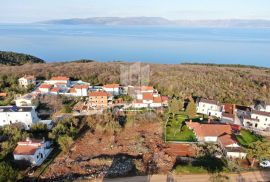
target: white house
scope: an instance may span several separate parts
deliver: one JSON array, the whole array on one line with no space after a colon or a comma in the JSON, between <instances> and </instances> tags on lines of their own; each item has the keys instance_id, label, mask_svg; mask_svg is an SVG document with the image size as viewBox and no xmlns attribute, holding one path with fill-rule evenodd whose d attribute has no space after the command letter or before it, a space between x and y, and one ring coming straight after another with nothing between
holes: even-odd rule
<instances>
[{"instance_id":1,"label":"white house","mask_svg":"<svg viewBox=\"0 0 270 182\"><path fill-rule=\"evenodd\" d=\"M133 107L136 108L144 108L148 107L148 104L144 103L143 104L143 100L138 100L138 99L133 102Z\"/></svg>"},{"instance_id":2,"label":"white house","mask_svg":"<svg viewBox=\"0 0 270 182\"><path fill-rule=\"evenodd\" d=\"M17 123L21 123L24 125L25 129L29 129L31 126L31 125L36 123L40 121L40 120L38 117L36 112L33 107L29 106L24 107L10 106L0 106L0 126L2 126Z\"/></svg>"},{"instance_id":3,"label":"white house","mask_svg":"<svg viewBox=\"0 0 270 182\"><path fill-rule=\"evenodd\" d=\"M48 156L52 150L52 148L50 148L51 143L49 141L39 140L35 140L27 139L26 141L18 142L16 147L13 153L14 159L18 161L26 161L30 162L30 164L34 166L38 166L42 164L43 162Z\"/></svg>"},{"instance_id":4,"label":"white house","mask_svg":"<svg viewBox=\"0 0 270 182\"><path fill-rule=\"evenodd\" d=\"M232 159L238 158L242 159L246 158L247 153L243 151L243 149L239 146L237 142L231 135L226 134L219 137L218 138L218 142L220 146L221 147L223 152L227 158L234 158Z\"/></svg>"},{"instance_id":5,"label":"white house","mask_svg":"<svg viewBox=\"0 0 270 182\"><path fill-rule=\"evenodd\" d=\"M42 84L39 86L37 91L41 93L42 94L46 94L50 93L51 89L52 89L53 85L42 83L44 84Z\"/></svg>"},{"instance_id":6,"label":"white house","mask_svg":"<svg viewBox=\"0 0 270 182\"><path fill-rule=\"evenodd\" d=\"M72 88L73 94L74 96L78 96L83 97L88 96L88 92L89 86L87 85L76 85Z\"/></svg>"},{"instance_id":7,"label":"white house","mask_svg":"<svg viewBox=\"0 0 270 182\"><path fill-rule=\"evenodd\" d=\"M120 85L118 84L107 84L102 87L103 89L104 90L109 93L110 93L114 96L120 95Z\"/></svg>"},{"instance_id":8,"label":"white house","mask_svg":"<svg viewBox=\"0 0 270 182\"><path fill-rule=\"evenodd\" d=\"M28 93L30 94L20 95L16 96L15 100L16 106L20 107L23 106L33 106L37 107L39 103L38 101L38 97L37 94L32 93Z\"/></svg>"},{"instance_id":9,"label":"white house","mask_svg":"<svg viewBox=\"0 0 270 182\"><path fill-rule=\"evenodd\" d=\"M193 131L198 141L207 142L217 142L219 137L225 134L232 134L232 128L230 125L224 124L201 124L197 122L196 122L188 121L190 122L186 122L187 126Z\"/></svg>"},{"instance_id":10,"label":"white house","mask_svg":"<svg viewBox=\"0 0 270 182\"><path fill-rule=\"evenodd\" d=\"M211 116L214 116L220 118L222 117L222 106L220 105L215 101L201 98L197 103L197 113L203 114Z\"/></svg>"},{"instance_id":11,"label":"white house","mask_svg":"<svg viewBox=\"0 0 270 182\"><path fill-rule=\"evenodd\" d=\"M252 110L251 115L251 117L244 117L244 118L243 122L244 126L256 129L263 130L269 130L270 128L270 112L268 112Z\"/></svg>"},{"instance_id":12,"label":"white house","mask_svg":"<svg viewBox=\"0 0 270 182\"><path fill-rule=\"evenodd\" d=\"M35 76L31 75L26 75L18 79L19 85L23 87L27 87L31 85L36 85L36 80Z\"/></svg>"},{"instance_id":13,"label":"white house","mask_svg":"<svg viewBox=\"0 0 270 182\"><path fill-rule=\"evenodd\" d=\"M45 83L52 85L58 86L61 87L61 86L65 87L69 87L70 85L70 78L61 76L57 76L59 77L53 77L49 80L46 80Z\"/></svg>"}]
</instances>

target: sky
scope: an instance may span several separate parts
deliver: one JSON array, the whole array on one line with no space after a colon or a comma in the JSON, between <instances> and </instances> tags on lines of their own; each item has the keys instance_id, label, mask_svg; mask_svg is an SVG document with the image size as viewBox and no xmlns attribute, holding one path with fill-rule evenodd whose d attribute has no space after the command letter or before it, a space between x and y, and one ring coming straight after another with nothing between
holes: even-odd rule
<instances>
[{"instance_id":1,"label":"sky","mask_svg":"<svg viewBox=\"0 0 270 182\"><path fill-rule=\"evenodd\" d=\"M270 0L0 0L1 7L0 16L0 23L25 23L56 19L78 18L97 17L133 17L137 16L156 17L162 17L173 20L178 19L270 19Z\"/></svg>"}]
</instances>

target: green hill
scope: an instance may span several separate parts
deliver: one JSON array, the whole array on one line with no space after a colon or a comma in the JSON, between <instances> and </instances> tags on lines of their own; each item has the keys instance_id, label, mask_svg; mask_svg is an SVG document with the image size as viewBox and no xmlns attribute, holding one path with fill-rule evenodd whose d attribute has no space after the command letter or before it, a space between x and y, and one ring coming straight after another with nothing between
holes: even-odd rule
<instances>
[{"instance_id":1,"label":"green hill","mask_svg":"<svg viewBox=\"0 0 270 182\"><path fill-rule=\"evenodd\" d=\"M22 65L28 63L45 63L45 61L41 59L30 55L18 53L10 52L0 51L0 64L11 65L11 66Z\"/></svg>"}]
</instances>

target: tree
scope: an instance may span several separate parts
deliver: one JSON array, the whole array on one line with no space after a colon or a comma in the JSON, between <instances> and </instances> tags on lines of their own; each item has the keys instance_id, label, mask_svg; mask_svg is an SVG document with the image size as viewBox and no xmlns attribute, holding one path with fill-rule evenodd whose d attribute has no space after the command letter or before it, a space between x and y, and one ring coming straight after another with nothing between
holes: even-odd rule
<instances>
[{"instance_id":1,"label":"tree","mask_svg":"<svg viewBox=\"0 0 270 182\"><path fill-rule=\"evenodd\" d=\"M10 182L17 181L19 177L19 175L17 171L12 168L9 164L5 162L1 162L0 165L0 181L2 182L6 181L4 182Z\"/></svg>"},{"instance_id":2,"label":"tree","mask_svg":"<svg viewBox=\"0 0 270 182\"><path fill-rule=\"evenodd\" d=\"M170 103L170 111L173 115L173 118L175 118L175 115L179 113L180 109L180 105L177 99L175 98L173 98Z\"/></svg>"},{"instance_id":3,"label":"tree","mask_svg":"<svg viewBox=\"0 0 270 182\"><path fill-rule=\"evenodd\" d=\"M73 139L70 137L66 135L62 136L61 135L58 139L58 141L57 141L60 146L61 150L65 153L67 153L73 142Z\"/></svg>"},{"instance_id":4,"label":"tree","mask_svg":"<svg viewBox=\"0 0 270 182\"><path fill-rule=\"evenodd\" d=\"M178 101L179 107L180 112L184 107L184 104L182 100L180 98Z\"/></svg>"},{"instance_id":5,"label":"tree","mask_svg":"<svg viewBox=\"0 0 270 182\"><path fill-rule=\"evenodd\" d=\"M196 105L193 99L190 99L190 100L186 109L186 112L189 118L190 119L194 118L196 115Z\"/></svg>"},{"instance_id":6,"label":"tree","mask_svg":"<svg viewBox=\"0 0 270 182\"><path fill-rule=\"evenodd\" d=\"M248 148L247 150L248 154L248 156L252 158L251 168L252 166L253 168L256 159L259 160L266 159L270 159L270 144L269 142L257 141L252 143L251 143Z\"/></svg>"}]
</instances>

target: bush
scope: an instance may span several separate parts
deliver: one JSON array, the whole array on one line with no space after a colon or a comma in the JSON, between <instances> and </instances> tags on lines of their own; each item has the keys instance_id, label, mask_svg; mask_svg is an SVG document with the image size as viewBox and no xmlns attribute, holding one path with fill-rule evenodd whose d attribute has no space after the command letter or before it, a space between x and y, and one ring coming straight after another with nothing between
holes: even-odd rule
<instances>
[{"instance_id":1,"label":"bush","mask_svg":"<svg viewBox=\"0 0 270 182\"><path fill-rule=\"evenodd\" d=\"M61 150L65 153L67 153L69 149L73 142L73 139L70 137L66 135L62 136L61 135L58 139L58 143L60 146Z\"/></svg>"},{"instance_id":2,"label":"bush","mask_svg":"<svg viewBox=\"0 0 270 182\"><path fill-rule=\"evenodd\" d=\"M0 181L3 182L10 182L17 181L19 177L19 173L10 166L9 164L5 162L1 162L0 165Z\"/></svg>"}]
</instances>

